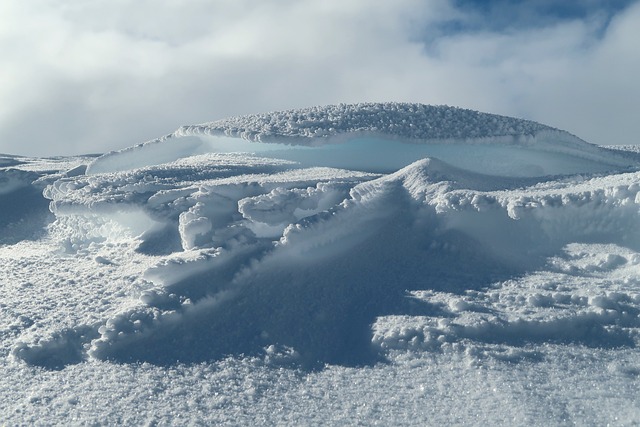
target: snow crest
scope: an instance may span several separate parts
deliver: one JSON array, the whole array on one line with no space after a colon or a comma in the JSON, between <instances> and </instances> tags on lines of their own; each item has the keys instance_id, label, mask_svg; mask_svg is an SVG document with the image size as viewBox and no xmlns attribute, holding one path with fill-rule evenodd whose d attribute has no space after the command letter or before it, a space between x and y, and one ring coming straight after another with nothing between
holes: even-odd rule
<instances>
[{"instance_id":1,"label":"snow crest","mask_svg":"<svg viewBox=\"0 0 640 427\"><path fill-rule=\"evenodd\" d=\"M530 121L453 107L403 103L369 103L365 104L344 104L237 117L204 124L182 127L172 134L134 147L104 155L90 164L88 174L121 171L174 161L181 158L208 152L272 152L270 157L284 158L313 166L329 166L361 170L394 171L424 157L437 157L456 165L455 161L461 156L468 161L460 166L474 168L473 158L480 163L475 165L475 170L506 175L544 175L614 169L633 165L635 161L617 151L594 146L569 133ZM517 151L504 153L505 147L515 147ZM505 161L516 162L510 167L504 168ZM560 158L551 162L551 167L544 165L556 156Z\"/></svg>"},{"instance_id":2,"label":"snow crest","mask_svg":"<svg viewBox=\"0 0 640 427\"><path fill-rule=\"evenodd\" d=\"M192 135L201 133L239 137L254 141L264 141L274 138L286 138L296 142L306 139L326 138L344 134L366 132L419 141L432 140L473 139L492 138L511 135L521 137L534 136L543 131L551 131L555 129L535 122L454 107L404 103L361 103L316 107L263 114L250 115L230 118L194 126L184 126L177 131L176 135Z\"/></svg>"}]
</instances>

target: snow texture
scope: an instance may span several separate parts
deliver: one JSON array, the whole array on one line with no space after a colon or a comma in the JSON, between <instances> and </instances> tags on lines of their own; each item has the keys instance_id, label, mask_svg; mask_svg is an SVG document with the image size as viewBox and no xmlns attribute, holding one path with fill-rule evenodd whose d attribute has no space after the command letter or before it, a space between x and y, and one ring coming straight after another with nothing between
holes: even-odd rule
<instances>
[{"instance_id":1,"label":"snow texture","mask_svg":"<svg viewBox=\"0 0 640 427\"><path fill-rule=\"evenodd\" d=\"M605 168L633 166L634 162L614 151L591 145L571 134L535 122L452 107L401 103L367 103L363 104L344 104L238 117L194 126L185 126L171 134L153 141L103 156L90 164L88 173L119 171L158 164L205 152L273 151L272 156L294 156L294 160L301 162L316 162L319 155L324 166L364 169L383 169L387 172L394 171L414 161L434 154L451 162L460 157L460 151L473 151L476 155L463 155L466 168L488 156L489 160L475 165L477 171L498 167L506 161L517 162L498 174L544 175L566 173L576 173L581 170L565 170L571 166L591 171L595 167ZM328 153L322 150L292 150L292 147L323 147ZM550 171L539 164L540 160L551 162L554 167ZM557 154L530 160L521 157L540 157L539 152ZM411 144L398 149L398 144L389 144L390 141ZM356 141L346 149L335 146ZM508 147L520 148L513 153ZM478 143L486 146L477 149ZM260 142L270 144L250 144Z\"/></svg>"},{"instance_id":2,"label":"snow texture","mask_svg":"<svg viewBox=\"0 0 640 427\"><path fill-rule=\"evenodd\" d=\"M639 419L640 327L640 163L637 150L595 147L567 133L537 123L454 108L407 104L359 104L322 107L242 117L182 128L170 136L97 158L35 159L0 156L0 261L5 267L0 274L3 387L0 392L0 418L10 424L190 424L334 424L633 425Z\"/></svg>"}]
</instances>

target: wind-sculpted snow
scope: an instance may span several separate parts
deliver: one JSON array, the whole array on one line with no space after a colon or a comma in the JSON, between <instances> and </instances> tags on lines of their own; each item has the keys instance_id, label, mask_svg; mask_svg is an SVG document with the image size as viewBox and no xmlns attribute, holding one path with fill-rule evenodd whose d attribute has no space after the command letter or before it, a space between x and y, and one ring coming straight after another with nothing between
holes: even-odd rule
<instances>
[{"instance_id":1,"label":"wind-sculpted snow","mask_svg":"<svg viewBox=\"0 0 640 427\"><path fill-rule=\"evenodd\" d=\"M522 346L540 341L616 347L636 345L640 302L633 286L613 292L623 304L616 312L600 312L609 291L589 296L575 307L571 301L581 301L579 286L564 291L556 303L552 294L533 294L530 300L534 306L554 306L553 316L543 310L538 318L517 310L500 315L500 309L489 306L483 289L543 267L548 257L559 254L566 245L577 243L612 243L640 251L640 235L635 225L640 219L640 174L635 172L595 177L576 176L559 179L499 177L456 168L436 159L422 159L392 174L382 176L330 168L300 168L290 162L233 154L211 154L124 172L61 178L44 191L57 218L50 229L69 251L77 251L90 242L117 242L136 237L138 252L167 256L143 276L151 285L140 294L140 304L98 325L82 325L36 344L15 346L13 355L33 364L74 363L84 357L122 361L144 361L159 364L206 361L230 354L259 354L271 346L292 349L291 360L308 367L320 363L360 364L377 359L393 348L435 350L455 342L478 342L485 346ZM613 257L625 266L638 256ZM441 308L430 295L446 300L451 308ZM439 320L445 312L450 319L446 325ZM473 313L495 312L493 318Z\"/></svg>"},{"instance_id":2,"label":"wind-sculpted snow","mask_svg":"<svg viewBox=\"0 0 640 427\"><path fill-rule=\"evenodd\" d=\"M453 107L403 103L365 103L361 104L343 104L229 118L196 126L184 126L176 132L181 135L191 135L200 133L238 137L252 141L266 141L272 138L285 138L295 141L302 141L306 139L327 138L343 134L366 133L420 141L431 140L473 139L492 138L507 136L534 136L543 131L554 131L555 129L535 122Z\"/></svg>"},{"instance_id":3,"label":"wind-sculpted snow","mask_svg":"<svg viewBox=\"0 0 640 427\"><path fill-rule=\"evenodd\" d=\"M632 166L637 160L637 155L593 146L573 135L535 122L452 107L401 103L382 103L327 106L231 118L200 125L182 127L172 134L144 144L104 155L89 165L88 174L120 171L154 165L208 152L239 152L258 153L262 156L291 160L306 166L323 166L390 173L424 157L436 157L453 165L480 172L510 176L537 176L603 171Z\"/></svg>"},{"instance_id":4,"label":"wind-sculpted snow","mask_svg":"<svg viewBox=\"0 0 640 427\"><path fill-rule=\"evenodd\" d=\"M457 420L464 424L631 424L638 418L637 382L640 377L640 165L637 150L596 148L567 133L535 123L451 108L403 104L361 104L309 109L232 119L180 130L171 136L97 158L53 159L0 158L0 263L0 347L8 384L30 381L30 391L23 394L0 386L0 402L19 402L34 415L45 401L66 409L55 418L62 423L99 401L110 401L103 419L80 414L81 423L137 424L152 423L249 424L356 424L352 414L368 407L361 423L398 423L397 413L405 414L401 424L448 424L451 408L480 407L484 418L463 408ZM21 411L6 412L8 423L38 422L36 415L23 419ZM145 418L138 412L144 405L156 418ZM404 397L394 404L388 389ZM304 408L302 417L293 418L294 408ZM338 418L335 402L346 405Z\"/></svg>"},{"instance_id":5,"label":"wind-sculpted snow","mask_svg":"<svg viewBox=\"0 0 640 427\"><path fill-rule=\"evenodd\" d=\"M194 249L196 239L208 242L205 246L213 246L226 237L216 238L215 233L241 218L237 203L242 199L280 189L313 185L323 181L356 182L376 176L366 173L324 168L299 168L287 161L229 154L209 154L189 158L189 161L178 161L157 167L149 167L118 173L62 178L46 188L44 193L51 201L50 209L59 217L50 230L69 248L81 242L134 237L141 235L141 251L155 251L158 247L171 248L177 245L187 249ZM215 221L215 228L210 224Z\"/></svg>"},{"instance_id":6,"label":"wind-sculpted snow","mask_svg":"<svg viewBox=\"0 0 640 427\"><path fill-rule=\"evenodd\" d=\"M16 243L22 240L38 238L44 234L44 229L50 220L51 214L47 208L48 202L42 195L43 188L49 183L63 176L68 176L69 172L81 167L90 159L82 158L56 159L31 159L12 156L0 157L0 245Z\"/></svg>"}]
</instances>

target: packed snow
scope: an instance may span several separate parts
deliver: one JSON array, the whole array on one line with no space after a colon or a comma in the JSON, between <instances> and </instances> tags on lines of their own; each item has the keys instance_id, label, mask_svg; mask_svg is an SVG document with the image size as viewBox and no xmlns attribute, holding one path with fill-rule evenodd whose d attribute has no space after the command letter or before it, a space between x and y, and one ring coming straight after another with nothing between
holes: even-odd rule
<instances>
[{"instance_id":1,"label":"packed snow","mask_svg":"<svg viewBox=\"0 0 640 427\"><path fill-rule=\"evenodd\" d=\"M0 290L1 382L0 421L8 425L103 424L485 425L637 425L640 421L640 230L640 153L633 147L598 147L566 132L529 121L443 106L390 103L327 106L234 118L178 129L174 134L103 156L39 159L0 155Z\"/></svg>"}]
</instances>

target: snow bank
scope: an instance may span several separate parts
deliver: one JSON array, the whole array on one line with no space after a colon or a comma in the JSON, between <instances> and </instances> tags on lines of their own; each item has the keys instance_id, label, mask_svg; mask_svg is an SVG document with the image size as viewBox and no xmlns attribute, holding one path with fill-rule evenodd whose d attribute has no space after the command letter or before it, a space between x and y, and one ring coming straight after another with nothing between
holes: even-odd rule
<instances>
[{"instance_id":1,"label":"snow bank","mask_svg":"<svg viewBox=\"0 0 640 427\"><path fill-rule=\"evenodd\" d=\"M51 232L69 247L87 242L109 239L113 241L137 238L143 246L176 246L176 242L158 242L149 245L149 240L179 238L179 246L185 249L214 246L224 240L226 236L216 237L215 233L242 217L237 205L240 200L274 190L315 185L323 181L354 182L372 178L372 174L325 168L310 168L300 169L289 161L243 155L214 153L191 157L157 166L139 168L118 173L93 174L59 179L45 189L44 194L51 201L50 210L59 218L51 227Z\"/></svg>"},{"instance_id":2,"label":"snow bank","mask_svg":"<svg viewBox=\"0 0 640 427\"><path fill-rule=\"evenodd\" d=\"M0 244L14 244L22 240L28 240L37 238L44 234L44 228L51 219L51 215L48 209L48 202L42 195L42 190L47 184L64 175L64 170L69 167L76 167L81 160L75 159L58 160L54 159L36 159L9 157L0 157Z\"/></svg>"},{"instance_id":3,"label":"snow bank","mask_svg":"<svg viewBox=\"0 0 640 427\"><path fill-rule=\"evenodd\" d=\"M90 198L102 193L90 191L82 207L104 215L111 211L99 206L138 205L178 230L185 256L176 253L144 275L157 286L141 295L141 305L93 328L98 337L90 340L89 358L123 361L144 361L161 364L204 361L230 354L256 354L273 345L295 349L295 361L309 367L319 363L357 364L374 360L389 349L434 349L440 344L468 340L514 345L546 341L623 346L634 345L635 336L627 329L639 327L638 318L621 313L636 310L636 297L628 293L621 297L627 304L614 314L602 309L608 297L590 299L586 311L566 309L566 316L505 320L472 314L496 310L454 297L465 290L479 291L488 285L543 266L547 257L560 252L569 242L616 243L640 250L640 235L634 230L639 219L638 172L587 179L580 177L531 184L531 178L518 179L490 176L456 168L436 159L424 159L392 174L373 179L370 175L339 170L295 169L269 175L241 175L160 191L154 179L153 195L138 199L128 181L122 181L123 192L111 188L109 201ZM376 322L382 316L407 310L406 290L425 290L450 297L449 311L473 313L456 323L428 323L410 327L393 317ZM94 183L127 175L106 174L58 181L48 191L67 191L55 211L63 217L80 212L66 205L82 187L69 182ZM32 348L21 344L13 354L25 360L49 360L40 354L50 347L57 360L65 354L78 354L53 338ZM535 307L546 307L554 298L540 293L527 300ZM85 347L89 342L70 343L66 345ZM607 265L616 267L616 258Z\"/></svg>"},{"instance_id":4,"label":"snow bank","mask_svg":"<svg viewBox=\"0 0 640 427\"><path fill-rule=\"evenodd\" d=\"M524 301L538 317L521 310L511 313L491 298L508 299L511 281L540 269L572 244L611 244L640 252L640 173L629 169L639 164L632 154L594 147L569 134L531 122L446 107L432 107L410 104L366 104L330 107L239 118L179 130L172 136L96 159L83 175L77 170L50 183L44 193L56 218L48 230L69 252L87 251L101 243L126 245L156 261L143 275L147 285L136 304L101 322L71 328L34 343L18 343L12 355L31 364L53 367L86 359L167 363L205 361L238 354L270 354L268 349L285 348L295 362L309 367L329 363L352 365L373 362L392 349L442 350L443 346L472 342L488 346L521 347L531 343L549 342L588 345L635 346L639 302L631 289L583 295L577 288L553 293L536 289ZM634 266L634 254L612 252L591 274ZM105 267L114 263L108 258L91 258ZM504 290L504 294L486 291L494 286ZM562 315L546 310L562 308Z\"/></svg>"},{"instance_id":5,"label":"snow bank","mask_svg":"<svg viewBox=\"0 0 640 427\"><path fill-rule=\"evenodd\" d=\"M618 154L592 147L568 134L536 124L456 109L402 104L364 104L251 116L181 130L171 137L96 159L32 159L0 156L0 325L0 415L7 424L67 423L71 419L80 424L312 424L481 424L485 425L634 424L639 414L637 383L640 372L640 259L638 150L623 150Z\"/></svg>"},{"instance_id":6,"label":"snow bank","mask_svg":"<svg viewBox=\"0 0 640 427\"><path fill-rule=\"evenodd\" d=\"M201 125L182 127L172 134L151 142L102 156L89 165L87 174L121 171L163 163L206 152L239 152L258 153L262 156L293 160L305 166L323 166L379 172L392 172L424 157L435 157L460 167L481 172L510 176L537 176L586 172L599 172L633 165L636 161L617 151L594 146L568 133L529 121L452 107L416 104L382 103L327 106L231 118Z\"/></svg>"},{"instance_id":7,"label":"snow bank","mask_svg":"<svg viewBox=\"0 0 640 427\"><path fill-rule=\"evenodd\" d=\"M202 134L238 137L251 141L268 141L284 139L290 143L297 143L305 145L319 144L322 139L334 140L338 136L349 136L354 134L383 135L396 139L419 141L475 140L479 141L513 135L517 140L526 141L542 132L556 131L554 129L535 122L463 109L454 107L404 103L362 103L360 104L342 104L236 117L226 119L194 126L185 126L176 131L175 135L185 136Z\"/></svg>"}]
</instances>

